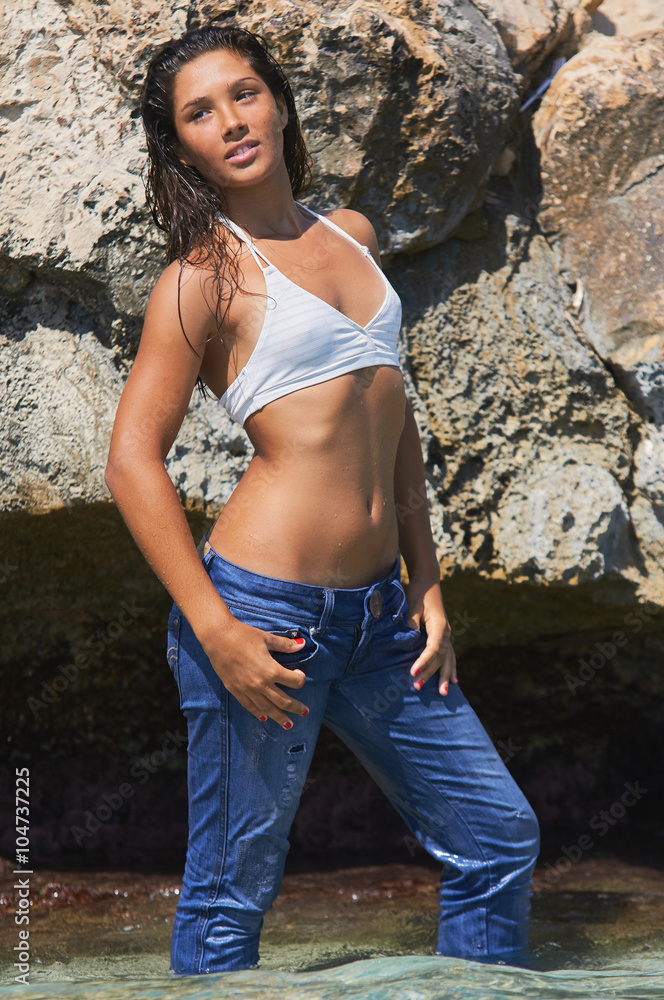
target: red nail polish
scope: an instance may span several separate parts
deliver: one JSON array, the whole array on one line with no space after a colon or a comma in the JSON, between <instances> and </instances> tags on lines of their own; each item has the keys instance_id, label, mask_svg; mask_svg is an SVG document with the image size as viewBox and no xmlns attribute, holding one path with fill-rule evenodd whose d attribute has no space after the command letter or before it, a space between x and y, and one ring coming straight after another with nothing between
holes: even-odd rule
<instances>
[{"instance_id":1,"label":"red nail polish","mask_svg":"<svg viewBox=\"0 0 664 1000\"><path fill-rule=\"evenodd\" d=\"M303 644L302 645L305 643L305 639L301 637L299 637L294 640L299 644Z\"/></svg>"},{"instance_id":2,"label":"red nail polish","mask_svg":"<svg viewBox=\"0 0 664 1000\"><path fill-rule=\"evenodd\" d=\"M446 682L443 687L443 695L446 695L448 692L448 685Z\"/></svg>"},{"instance_id":3,"label":"red nail polish","mask_svg":"<svg viewBox=\"0 0 664 1000\"><path fill-rule=\"evenodd\" d=\"M293 723L291 721L287 721L283 724L283 728L288 729L292 728L293 727Z\"/></svg>"},{"instance_id":4,"label":"red nail polish","mask_svg":"<svg viewBox=\"0 0 664 1000\"><path fill-rule=\"evenodd\" d=\"M267 716L259 716L259 721L264 722L268 721L267 720Z\"/></svg>"},{"instance_id":5,"label":"red nail polish","mask_svg":"<svg viewBox=\"0 0 664 1000\"><path fill-rule=\"evenodd\" d=\"M414 688L417 690L419 690L422 686L423 681L416 681L414 684Z\"/></svg>"},{"instance_id":6,"label":"red nail polish","mask_svg":"<svg viewBox=\"0 0 664 1000\"><path fill-rule=\"evenodd\" d=\"M302 712L302 716L307 716L309 713L309 709L307 708Z\"/></svg>"}]
</instances>

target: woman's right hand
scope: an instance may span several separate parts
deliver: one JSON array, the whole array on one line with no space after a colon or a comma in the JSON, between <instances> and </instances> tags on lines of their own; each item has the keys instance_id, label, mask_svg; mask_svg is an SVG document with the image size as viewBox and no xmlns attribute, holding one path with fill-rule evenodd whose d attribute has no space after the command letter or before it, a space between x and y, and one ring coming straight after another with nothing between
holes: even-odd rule
<instances>
[{"instance_id":1,"label":"woman's right hand","mask_svg":"<svg viewBox=\"0 0 664 1000\"><path fill-rule=\"evenodd\" d=\"M298 668L287 668L278 663L276 659L270 656L269 650L293 653L301 649L303 642L284 636L278 636L234 619L233 623L226 625L204 643L205 651L214 669L229 692L250 712L261 721L271 718L288 730L294 725L285 713L289 712L304 716L310 712L306 705L289 695L276 685L280 684L292 688L302 688L307 676Z\"/></svg>"}]
</instances>

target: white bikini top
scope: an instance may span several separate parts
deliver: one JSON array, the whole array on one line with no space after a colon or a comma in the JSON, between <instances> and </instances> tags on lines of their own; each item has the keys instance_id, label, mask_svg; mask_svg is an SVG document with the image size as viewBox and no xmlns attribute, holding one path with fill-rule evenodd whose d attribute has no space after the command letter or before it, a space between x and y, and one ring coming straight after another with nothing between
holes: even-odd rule
<instances>
[{"instance_id":1,"label":"white bikini top","mask_svg":"<svg viewBox=\"0 0 664 1000\"><path fill-rule=\"evenodd\" d=\"M334 307L289 279L268 260L236 223L222 215L221 219L248 247L260 268L259 257L268 265L263 271L268 298L264 322L254 349L245 365L220 398L220 402L232 418L242 426L250 415L272 401L301 388L313 385L366 366L385 365L401 367L396 344L401 325L402 311L400 299L366 246L360 244L332 221L296 201L296 204L335 230L361 250L372 262L385 283L386 293L381 307L365 328L351 320Z\"/></svg>"}]
</instances>

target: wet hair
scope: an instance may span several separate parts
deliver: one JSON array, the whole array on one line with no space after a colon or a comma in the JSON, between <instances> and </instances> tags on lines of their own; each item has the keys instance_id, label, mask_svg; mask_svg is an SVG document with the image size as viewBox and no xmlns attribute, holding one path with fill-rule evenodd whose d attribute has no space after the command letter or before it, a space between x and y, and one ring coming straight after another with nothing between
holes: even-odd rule
<instances>
[{"instance_id":1,"label":"wet hair","mask_svg":"<svg viewBox=\"0 0 664 1000\"><path fill-rule=\"evenodd\" d=\"M219 224L219 212L227 214L223 191L213 188L196 168L181 163L174 146L177 136L174 125L173 92L176 77L183 66L200 56L218 50L229 50L243 57L267 86L275 99L282 94L288 110L288 121L283 130L285 162L294 199L310 186L312 175L312 162L303 137L291 87L282 69L268 50L264 37L235 25L211 23L190 31L160 47L149 63L141 97L141 114L147 142L148 160L145 182L147 205L157 226L168 234L167 252L169 263L179 259L178 310L182 329L186 338L180 310L180 286L184 264L210 268L215 276L214 313L218 336L234 294L238 290L237 257L229 248L227 228ZM223 293L227 289L226 306L222 311ZM199 375L197 383L204 392L204 384Z\"/></svg>"}]
</instances>

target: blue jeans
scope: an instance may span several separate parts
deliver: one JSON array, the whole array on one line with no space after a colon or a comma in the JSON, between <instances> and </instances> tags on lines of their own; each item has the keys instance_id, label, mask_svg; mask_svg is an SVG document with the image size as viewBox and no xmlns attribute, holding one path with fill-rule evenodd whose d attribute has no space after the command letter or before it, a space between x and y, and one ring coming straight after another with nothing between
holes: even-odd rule
<instances>
[{"instance_id":1,"label":"blue jeans","mask_svg":"<svg viewBox=\"0 0 664 1000\"><path fill-rule=\"evenodd\" d=\"M408 610L397 559L389 576L358 590L321 587L259 575L225 560L205 542L203 565L235 618L268 632L305 638L305 647L292 653L270 652L282 665L301 668L307 676L303 688L283 688L310 708L308 717L289 714L294 728L286 731L272 719L263 724L229 694L176 604L169 615L168 656L188 725L189 835L184 879L172 930L171 971L186 975L244 969L257 965L263 919L279 893L289 843L288 837L314 751L321 723L325 723L356 755L428 853L442 863L437 954L486 961L511 961L527 950L531 895L531 877L540 846L538 820L457 684L450 684L447 696L439 695L437 673L416 692L409 669L427 642L424 633L406 625Z\"/></svg>"}]
</instances>

